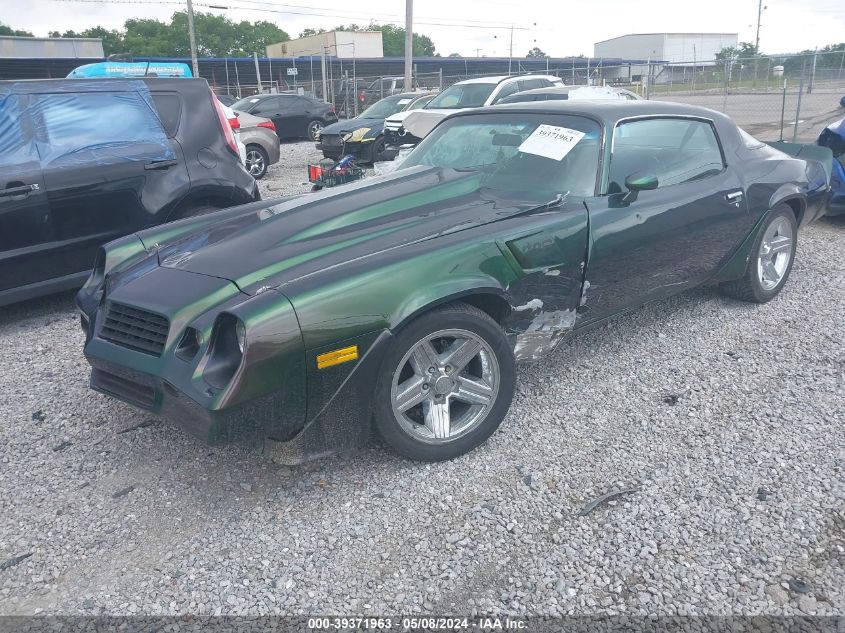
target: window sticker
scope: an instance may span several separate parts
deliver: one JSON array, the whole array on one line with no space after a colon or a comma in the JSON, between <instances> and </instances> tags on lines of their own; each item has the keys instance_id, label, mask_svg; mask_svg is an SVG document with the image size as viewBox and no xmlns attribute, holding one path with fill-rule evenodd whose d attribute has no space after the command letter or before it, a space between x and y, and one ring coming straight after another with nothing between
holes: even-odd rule
<instances>
[{"instance_id":1,"label":"window sticker","mask_svg":"<svg viewBox=\"0 0 845 633\"><path fill-rule=\"evenodd\" d=\"M586 133L564 127L542 124L519 146L518 151L545 157L554 160L561 161L585 135Z\"/></svg>"},{"instance_id":2,"label":"window sticker","mask_svg":"<svg viewBox=\"0 0 845 633\"><path fill-rule=\"evenodd\" d=\"M398 102L399 105L404 105L409 103L413 100L410 98L406 98L404 99L400 99Z\"/></svg>"}]
</instances>

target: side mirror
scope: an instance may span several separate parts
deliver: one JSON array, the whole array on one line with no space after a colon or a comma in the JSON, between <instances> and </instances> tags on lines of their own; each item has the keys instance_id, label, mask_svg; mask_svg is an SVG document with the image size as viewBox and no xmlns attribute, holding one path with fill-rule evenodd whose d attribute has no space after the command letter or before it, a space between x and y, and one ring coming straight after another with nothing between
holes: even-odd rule
<instances>
[{"instance_id":1,"label":"side mirror","mask_svg":"<svg viewBox=\"0 0 845 633\"><path fill-rule=\"evenodd\" d=\"M658 179L656 175L642 171L638 171L632 173L625 178L625 186L628 190L623 197L622 200L625 204L629 204L637 199L639 191L648 190L652 190L658 188Z\"/></svg>"}]
</instances>

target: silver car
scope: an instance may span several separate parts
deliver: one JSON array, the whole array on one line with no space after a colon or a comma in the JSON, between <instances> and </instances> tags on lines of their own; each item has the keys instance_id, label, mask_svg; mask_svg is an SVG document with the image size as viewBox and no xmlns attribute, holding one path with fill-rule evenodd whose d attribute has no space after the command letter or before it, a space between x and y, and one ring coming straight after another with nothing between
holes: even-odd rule
<instances>
[{"instance_id":1,"label":"silver car","mask_svg":"<svg viewBox=\"0 0 845 633\"><path fill-rule=\"evenodd\" d=\"M273 122L269 119L238 111L234 111L237 118L237 125L232 126L234 131L245 147L245 158L244 163L247 169L254 178L261 179L266 173L269 166L278 162L280 158L280 146Z\"/></svg>"}]
</instances>

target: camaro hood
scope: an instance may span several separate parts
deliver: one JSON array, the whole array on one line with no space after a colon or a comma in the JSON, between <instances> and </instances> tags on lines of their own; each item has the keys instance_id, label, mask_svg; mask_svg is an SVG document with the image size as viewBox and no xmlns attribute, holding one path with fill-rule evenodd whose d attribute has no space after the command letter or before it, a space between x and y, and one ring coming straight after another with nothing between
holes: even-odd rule
<instances>
[{"instance_id":1,"label":"camaro hood","mask_svg":"<svg viewBox=\"0 0 845 633\"><path fill-rule=\"evenodd\" d=\"M159 265L231 280L243 291L251 295L264 286L277 287L306 275L393 248L491 222L534 206L528 201L505 201L481 185L479 173L413 166L407 169L340 188L282 201L262 209L222 220L161 248L159 252Z\"/></svg>"},{"instance_id":2,"label":"camaro hood","mask_svg":"<svg viewBox=\"0 0 845 633\"><path fill-rule=\"evenodd\" d=\"M380 133L384 125L384 119L365 119L356 118L337 122L326 127L321 131L321 135L330 135L350 133L362 128L369 128L370 131L366 134L367 137L376 136Z\"/></svg>"}]
</instances>

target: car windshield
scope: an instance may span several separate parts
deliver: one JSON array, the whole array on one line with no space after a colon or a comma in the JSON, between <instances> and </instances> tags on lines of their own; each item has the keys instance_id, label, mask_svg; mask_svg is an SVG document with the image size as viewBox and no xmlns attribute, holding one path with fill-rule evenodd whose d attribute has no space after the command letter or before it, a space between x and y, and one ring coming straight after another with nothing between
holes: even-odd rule
<instances>
[{"instance_id":1,"label":"car windshield","mask_svg":"<svg viewBox=\"0 0 845 633\"><path fill-rule=\"evenodd\" d=\"M405 106L412 101L412 97L394 96L382 99L363 111L358 118L383 119L391 115L404 109Z\"/></svg>"},{"instance_id":2,"label":"car windshield","mask_svg":"<svg viewBox=\"0 0 845 633\"><path fill-rule=\"evenodd\" d=\"M597 176L600 142L600 129L597 123L584 117L565 115L498 113L456 117L447 120L432 131L403 162L402 167L426 166L476 172L482 174L482 185L506 195L539 202L552 200L559 195L585 197L594 195Z\"/></svg>"},{"instance_id":3,"label":"car windshield","mask_svg":"<svg viewBox=\"0 0 845 633\"><path fill-rule=\"evenodd\" d=\"M426 109L456 109L478 107L483 106L490 95L491 95L497 84L491 83L470 83L468 84L457 84L450 87L442 92L424 107Z\"/></svg>"}]
</instances>

